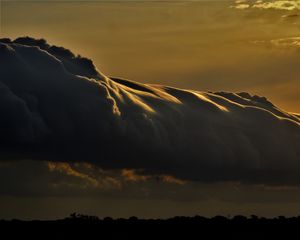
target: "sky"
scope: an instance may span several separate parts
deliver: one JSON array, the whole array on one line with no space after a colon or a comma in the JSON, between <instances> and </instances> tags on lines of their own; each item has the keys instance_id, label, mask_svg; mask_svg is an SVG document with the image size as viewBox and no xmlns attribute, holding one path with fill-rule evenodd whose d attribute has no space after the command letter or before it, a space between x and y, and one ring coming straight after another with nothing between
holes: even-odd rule
<instances>
[{"instance_id":1,"label":"sky","mask_svg":"<svg viewBox=\"0 0 300 240\"><path fill-rule=\"evenodd\" d=\"M299 169L299 116L293 113L300 113L300 57L300 1L242 1L63 1L1 1L1 37L13 39L25 36L46 39L49 45L62 46L93 61L94 65L103 76L95 76L93 66L85 76L94 78L101 82L107 81L106 76L132 80L141 84L137 89L127 82L120 86L108 81L107 100L94 96L94 83L81 84L80 79L74 75L74 85L58 71L57 75L66 85L50 80L48 66L40 65L41 69L46 69L43 75L47 89L56 91L56 100L49 100L43 87L24 77L28 87L19 82L19 88L4 82L12 92L28 104L31 116L27 117L27 110L16 112L8 110L0 103L0 110L7 114L10 123L0 121L0 125L8 127L3 132L12 143L13 152L0 140L2 152L0 159L0 218L49 219L64 217L73 212L100 216L162 218L178 215L230 216L238 214L267 216L286 215L298 215L300 194L297 173ZM55 132L50 135L67 149L58 156L49 152L48 146L39 151L20 156L22 149L48 135L48 130ZM82 71L79 59L63 62L69 71ZM265 97L269 100L242 95L202 93L207 92L244 92ZM15 51L27 63L33 60L12 44ZM98 162L97 156L101 156L102 146L110 150L103 151L109 162ZM128 140L128 149L114 139L125 136ZM67 86L72 90L67 99L62 93L61 86ZM4 98L9 103L13 102L11 109L24 109L9 98ZM19 78L22 72L31 73L19 66L15 79ZM118 115L127 116L121 121L127 127L119 127ZM43 102L45 111L40 112L36 102ZM96 100L98 104L92 107L93 112L87 111L84 107L93 105ZM177 99L183 104L173 112ZM56 56L56 52L45 46L46 51ZM177 88L200 91L187 91L177 92ZM1 68L0 74L13 74ZM197 164L197 156L203 161L205 165ZM39 53L51 67L51 61ZM30 97L18 92L30 91ZM149 93L154 93L163 100L158 100ZM157 87L156 83L172 87ZM42 122L36 112L45 118ZM124 157L125 163L117 162ZM129 151L138 151L137 156ZM217 172L220 167L225 173ZM146 91L138 92L139 87Z\"/></svg>"}]
</instances>

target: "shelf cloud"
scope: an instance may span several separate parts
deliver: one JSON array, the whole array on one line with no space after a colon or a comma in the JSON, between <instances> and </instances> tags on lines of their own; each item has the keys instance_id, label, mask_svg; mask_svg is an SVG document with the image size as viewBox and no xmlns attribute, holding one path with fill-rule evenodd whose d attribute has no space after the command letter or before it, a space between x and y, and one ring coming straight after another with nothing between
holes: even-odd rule
<instances>
[{"instance_id":1,"label":"shelf cloud","mask_svg":"<svg viewBox=\"0 0 300 240\"><path fill-rule=\"evenodd\" d=\"M0 39L0 144L1 152L0 157L1 161L29 159L33 160L74 163L81 162L92 164L104 169L137 169L143 175L164 175L184 180L200 182L212 182L235 181L252 184L289 184L294 185L300 183L300 115L286 112L278 108L264 97L252 95L248 93L210 92L195 91L159 85L144 84L124 79L107 77L96 68L91 60L74 54L65 48L48 45L46 41L25 37L14 40Z\"/></svg>"}]
</instances>

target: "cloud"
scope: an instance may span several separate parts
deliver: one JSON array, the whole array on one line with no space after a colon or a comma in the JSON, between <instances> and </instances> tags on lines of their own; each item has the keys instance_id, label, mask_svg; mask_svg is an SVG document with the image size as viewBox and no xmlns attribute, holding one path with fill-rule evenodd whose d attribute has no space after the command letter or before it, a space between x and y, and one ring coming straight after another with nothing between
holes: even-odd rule
<instances>
[{"instance_id":1,"label":"cloud","mask_svg":"<svg viewBox=\"0 0 300 240\"><path fill-rule=\"evenodd\" d=\"M298 51L300 48L300 37L289 37L285 38L280 38L268 40L265 40L253 41L254 44L268 47L272 49L279 50L284 50L285 52L286 53L294 53L292 52L298 53ZM289 55L290 58L294 57L290 55ZM285 51L286 50L292 50L290 51Z\"/></svg>"},{"instance_id":2,"label":"cloud","mask_svg":"<svg viewBox=\"0 0 300 240\"><path fill-rule=\"evenodd\" d=\"M186 186L187 182L181 180L169 175L151 175L146 176L140 175L139 171L127 169L115 170L104 170L94 165L86 163L76 163L37 161L32 160L14 161L0 161L0 196L29 197L56 197L60 198L71 197L76 197L80 198L84 197L107 198L143 198L148 197L159 198L176 199L177 197L173 191L189 191L194 185ZM202 194L199 194L199 198L203 198Z\"/></svg>"},{"instance_id":3,"label":"cloud","mask_svg":"<svg viewBox=\"0 0 300 240\"><path fill-rule=\"evenodd\" d=\"M283 15L282 18L296 18L300 16L297 14L285 14L287 15Z\"/></svg>"},{"instance_id":4,"label":"cloud","mask_svg":"<svg viewBox=\"0 0 300 240\"><path fill-rule=\"evenodd\" d=\"M178 179L170 175L156 175L158 176L152 175L143 175L139 174L136 170L130 169L122 169L121 174L121 176L125 178L125 181L132 182L143 182L148 181L155 180L159 182L175 184L182 185L184 185L186 182L180 179Z\"/></svg>"},{"instance_id":5,"label":"cloud","mask_svg":"<svg viewBox=\"0 0 300 240\"><path fill-rule=\"evenodd\" d=\"M284 38L271 40L271 44L275 45L273 46L281 47L285 47L300 48L300 37L292 37L288 38Z\"/></svg>"},{"instance_id":6,"label":"cloud","mask_svg":"<svg viewBox=\"0 0 300 240\"><path fill-rule=\"evenodd\" d=\"M46 41L27 38L13 40L1 40L0 49L0 112L2 117L0 121L1 130L0 141L1 151L0 160L17 160L26 159L73 163L82 162L92 164L104 169L139 169L141 176L164 176L165 181L173 181L177 179L200 182L236 181L252 184L300 184L300 120L298 115L285 112L275 106L265 98L244 93L219 92L215 93L188 90L159 85L144 84L122 79L106 77L95 68L91 60L77 56L64 48L47 45ZM79 174L67 168L59 166L52 169L61 169L72 175ZM89 176L81 175L81 179Z\"/></svg>"},{"instance_id":7,"label":"cloud","mask_svg":"<svg viewBox=\"0 0 300 240\"><path fill-rule=\"evenodd\" d=\"M99 182L94 178L71 167L70 164L66 163L55 163L49 162L48 165L48 167L51 173L52 172L57 171L65 174L69 176L72 176L83 180L83 181L88 183L95 187L97 187L99 186Z\"/></svg>"},{"instance_id":8,"label":"cloud","mask_svg":"<svg viewBox=\"0 0 300 240\"><path fill-rule=\"evenodd\" d=\"M246 9L250 8L265 9L269 9L286 10L290 11L295 10L300 10L300 1L298 0L260 0L254 1L250 0L247 0L243 1L236 1L234 6L233 7L237 9Z\"/></svg>"},{"instance_id":9,"label":"cloud","mask_svg":"<svg viewBox=\"0 0 300 240\"><path fill-rule=\"evenodd\" d=\"M122 170L122 175L127 181L136 182L141 181L145 181L149 179L149 176L147 176L136 174L135 170L125 169Z\"/></svg>"}]
</instances>

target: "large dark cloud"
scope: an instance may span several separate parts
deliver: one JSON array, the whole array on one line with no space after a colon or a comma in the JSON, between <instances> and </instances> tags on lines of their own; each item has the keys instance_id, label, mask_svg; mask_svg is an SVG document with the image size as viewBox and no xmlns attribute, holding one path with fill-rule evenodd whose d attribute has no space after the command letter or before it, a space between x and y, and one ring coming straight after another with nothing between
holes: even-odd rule
<instances>
[{"instance_id":1,"label":"large dark cloud","mask_svg":"<svg viewBox=\"0 0 300 240\"><path fill-rule=\"evenodd\" d=\"M0 41L0 121L0 129L1 159L6 160L30 159L37 160L81 162L89 162L106 169L120 169L124 168L143 169L146 174L169 174L179 178L195 181L209 182L222 181L240 181L246 183L285 184L300 184L300 124L299 115L285 112L277 108L265 98L243 93L238 94L221 92L213 93L186 90L163 86L137 83L127 80L106 77L95 68L91 60L75 55L70 51L61 47L51 46L44 41L27 38L20 38L13 41L6 39Z\"/></svg>"}]
</instances>

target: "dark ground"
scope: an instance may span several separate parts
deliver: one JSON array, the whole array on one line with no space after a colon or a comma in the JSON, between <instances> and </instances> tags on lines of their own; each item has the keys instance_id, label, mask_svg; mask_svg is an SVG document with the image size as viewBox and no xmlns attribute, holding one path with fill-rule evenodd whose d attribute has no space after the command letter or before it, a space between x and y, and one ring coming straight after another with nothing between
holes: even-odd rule
<instances>
[{"instance_id":1,"label":"dark ground","mask_svg":"<svg viewBox=\"0 0 300 240\"><path fill-rule=\"evenodd\" d=\"M205 218L200 216L190 217L175 217L170 219L160 220L144 220L133 217L126 219L116 219L108 218L100 219L96 217L74 214L69 217L64 219L52 221L26 221L16 220L6 221L4 220L0 221L0 230L2 234L9 234L10 238L17 237L31 237L27 239L45 239L49 238L54 239L67 239L71 238L90 239L151 239L209 239L213 238L236 239L271 239L276 238L287 239L292 238L297 239L300 234L300 217L285 218L281 216L273 219L261 218L254 216L247 218L243 216L236 216L230 219L221 216L217 216L212 218Z\"/></svg>"}]
</instances>

